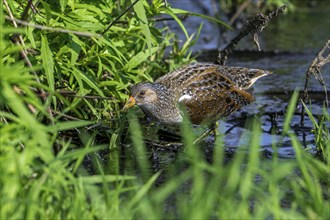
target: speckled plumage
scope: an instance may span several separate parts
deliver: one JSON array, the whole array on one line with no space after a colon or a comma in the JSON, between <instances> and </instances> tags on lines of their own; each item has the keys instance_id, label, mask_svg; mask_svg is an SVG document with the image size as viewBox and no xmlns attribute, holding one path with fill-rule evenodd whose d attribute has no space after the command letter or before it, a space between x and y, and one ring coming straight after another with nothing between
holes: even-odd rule
<instances>
[{"instance_id":1,"label":"speckled plumage","mask_svg":"<svg viewBox=\"0 0 330 220\"><path fill-rule=\"evenodd\" d=\"M236 67L222 66L214 64L202 63L197 63L184 66L159 78L153 83L140 83L133 86L131 90L131 97L124 108L128 108L136 104L152 119L161 123L167 124L180 123L182 120L181 106L185 108L192 123L196 124L209 123L213 122L220 118L228 115L245 105L250 104L253 100L252 94L246 91L259 78L270 73L263 70Z\"/></svg>"}]
</instances>

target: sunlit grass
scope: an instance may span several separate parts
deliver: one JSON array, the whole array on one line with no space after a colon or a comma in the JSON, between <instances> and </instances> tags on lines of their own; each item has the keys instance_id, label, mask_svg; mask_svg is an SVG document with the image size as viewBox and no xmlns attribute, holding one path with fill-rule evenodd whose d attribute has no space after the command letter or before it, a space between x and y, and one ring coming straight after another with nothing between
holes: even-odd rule
<instances>
[{"instance_id":1,"label":"sunlit grass","mask_svg":"<svg viewBox=\"0 0 330 220\"><path fill-rule=\"evenodd\" d=\"M296 155L295 159L288 160L280 159L275 152L271 159L266 159L261 156L260 141L260 123L256 120L249 121L247 125L252 131L245 148L238 149L232 159L224 164L224 148L221 137L218 138L213 153L214 157L212 164L206 161L200 148L193 145L194 136L189 123L183 123L183 138L185 150L180 154L183 154L185 169L179 167L179 171L168 171L170 178L161 185L154 189L146 196L148 211L138 209L136 217L141 218L147 218L151 216L159 218L166 216L182 219L207 219L211 218L228 219L247 219L251 218L262 219L272 218L277 219L298 219L302 218L323 219L329 217L328 184L329 168L327 164L316 159L305 150L294 134L290 127L289 118L283 136L289 136ZM298 97L296 92L293 96L286 115L288 117L292 116L295 110L294 106ZM161 209L170 205L169 210ZM275 147L280 148L282 143ZM136 120L129 122L135 124ZM158 210L154 214L153 210Z\"/></svg>"}]
</instances>

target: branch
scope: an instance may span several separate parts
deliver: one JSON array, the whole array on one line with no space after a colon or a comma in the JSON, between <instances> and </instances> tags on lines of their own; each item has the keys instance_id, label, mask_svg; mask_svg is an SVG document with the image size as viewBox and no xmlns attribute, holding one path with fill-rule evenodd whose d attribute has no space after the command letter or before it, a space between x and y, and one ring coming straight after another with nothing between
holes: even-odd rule
<instances>
[{"instance_id":1,"label":"branch","mask_svg":"<svg viewBox=\"0 0 330 220\"><path fill-rule=\"evenodd\" d=\"M328 39L311 64L306 73L306 77L305 81L303 97L301 101L302 103L306 103L308 98L308 83L311 75L313 75L318 81L323 88L325 93L325 100L327 109L329 107L329 103L328 98L326 85L323 79L321 72L321 67L326 64L330 62L330 39ZM300 123L302 127L304 124L304 107L302 104L301 111L301 119ZM327 48L329 50L326 52Z\"/></svg>"},{"instance_id":2,"label":"branch","mask_svg":"<svg viewBox=\"0 0 330 220\"><path fill-rule=\"evenodd\" d=\"M220 51L217 58L216 63L220 65L224 65L228 57L228 54L232 52L236 47L239 41L244 37L250 33L254 35L254 41L260 51L260 48L257 33L262 31L268 24L272 18L277 16L278 14L283 13L286 8L286 5L284 5L271 12L267 15L263 15L265 14L260 13L249 19L247 21L237 36L231 40L231 41L224 49Z\"/></svg>"},{"instance_id":3,"label":"branch","mask_svg":"<svg viewBox=\"0 0 330 220\"><path fill-rule=\"evenodd\" d=\"M54 94L60 94L61 96L68 97L79 98L90 99L107 100L112 100L115 98L111 97L105 97L90 95L77 95L77 92L75 91L59 90L57 92L56 90ZM50 93L46 93L47 96L52 94Z\"/></svg>"},{"instance_id":4,"label":"branch","mask_svg":"<svg viewBox=\"0 0 330 220\"><path fill-rule=\"evenodd\" d=\"M77 98L90 99L107 100L114 100L114 97L104 97L92 95L77 95L78 92L77 91L63 90L55 90L55 91L50 93L46 91L44 95L48 97L49 96L58 95L56 96L70 97ZM39 96L42 96L36 88L29 88L32 90ZM15 91L19 94L22 94L22 90L14 86Z\"/></svg>"},{"instance_id":5,"label":"branch","mask_svg":"<svg viewBox=\"0 0 330 220\"><path fill-rule=\"evenodd\" d=\"M243 2L235 13L231 18L228 23L230 25L232 25L239 16L243 11L244 9L248 7L248 6L251 2L251 0L245 0L247 1Z\"/></svg>"},{"instance_id":6,"label":"branch","mask_svg":"<svg viewBox=\"0 0 330 220\"><path fill-rule=\"evenodd\" d=\"M111 22L108 26L101 34L102 35L103 35L117 22L118 22L119 19L128 11L140 0L137 0L134 2L121 13L115 20Z\"/></svg>"},{"instance_id":7,"label":"branch","mask_svg":"<svg viewBox=\"0 0 330 220\"><path fill-rule=\"evenodd\" d=\"M27 21L28 13L29 9L32 8L33 2L33 0L29 0L27 5L24 10L21 16L21 20L25 21L26 19Z\"/></svg>"},{"instance_id":8,"label":"branch","mask_svg":"<svg viewBox=\"0 0 330 220\"><path fill-rule=\"evenodd\" d=\"M102 37L102 35L93 33L83 32L70 30L59 28L55 28L41 25L35 24L30 23L22 20L16 19L11 17L5 16L6 19L19 24L26 26L30 26L36 28L36 29L47 30L55 32L59 32L64 33L73 34L81 36L90 37L98 37L98 38Z\"/></svg>"}]
</instances>

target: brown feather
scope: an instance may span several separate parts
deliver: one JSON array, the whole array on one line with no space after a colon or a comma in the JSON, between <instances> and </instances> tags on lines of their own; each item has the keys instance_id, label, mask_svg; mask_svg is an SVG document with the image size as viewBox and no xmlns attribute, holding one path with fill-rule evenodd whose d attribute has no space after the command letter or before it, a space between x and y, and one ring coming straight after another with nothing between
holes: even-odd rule
<instances>
[{"instance_id":1,"label":"brown feather","mask_svg":"<svg viewBox=\"0 0 330 220\"><path fill-rule=\"evenodd\" d=\"M212 67L206 69L198 74L193 74L185 80L185 82L180 94L181 96L186 94L191 96L191 99L185 99L181 102L184 104L192 123L197 124L206 123L228 115L245 105L250 103L254 99L250 93L240 89L227 77L218 71L216 67Z\"/></svg>"}]
</instances>

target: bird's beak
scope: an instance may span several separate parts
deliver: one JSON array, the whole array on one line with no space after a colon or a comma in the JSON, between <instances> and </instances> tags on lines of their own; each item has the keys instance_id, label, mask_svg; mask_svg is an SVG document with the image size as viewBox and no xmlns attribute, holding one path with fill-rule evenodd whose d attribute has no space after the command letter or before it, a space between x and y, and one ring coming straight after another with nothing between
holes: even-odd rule
<instances>
[{"instance_id":1,"label":"bird's beak","mask_svg":"<svg viewBox=\"0 0 330 220\"><path fill-rule=\"evenodd\" d=\"M135 101L134 97L130 96L130 97L126 103L123 108L123 110L126 110L131 107L136 103L136 99Z\"/></svg>"}]
</instances>

